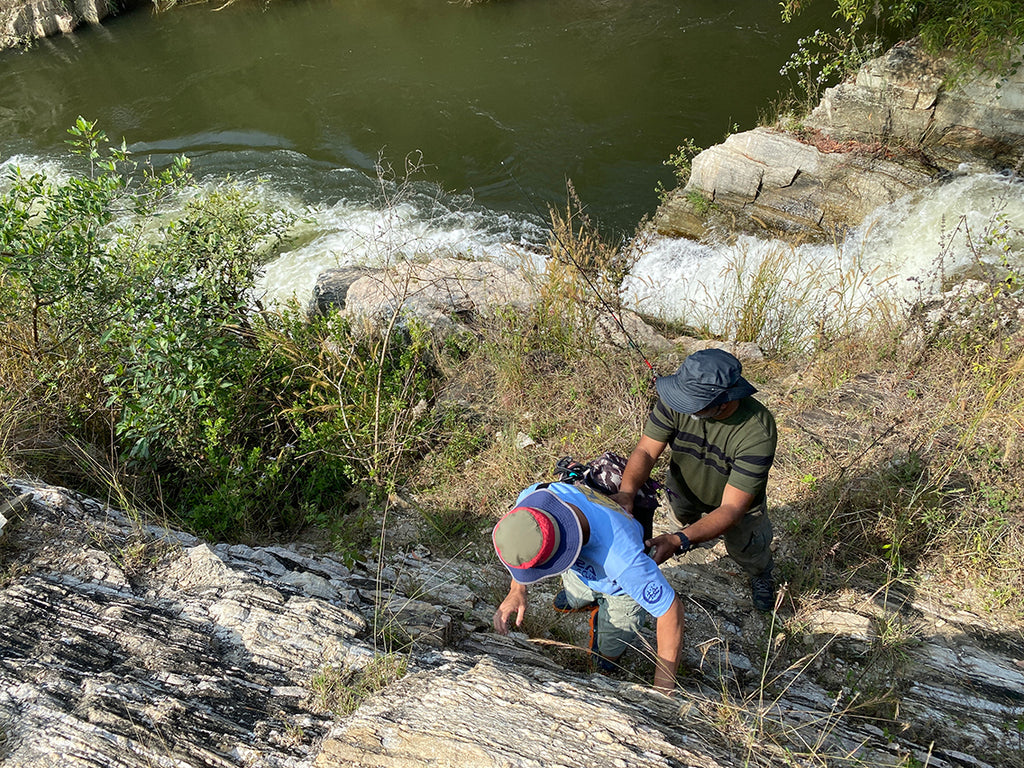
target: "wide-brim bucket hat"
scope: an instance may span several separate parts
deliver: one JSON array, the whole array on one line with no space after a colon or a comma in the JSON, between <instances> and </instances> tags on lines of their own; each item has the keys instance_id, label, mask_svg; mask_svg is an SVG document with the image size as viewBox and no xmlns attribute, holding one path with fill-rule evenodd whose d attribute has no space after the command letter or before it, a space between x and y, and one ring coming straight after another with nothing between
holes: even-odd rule
<instances>
[{"instance_id":1,"label":"wide-brim bucket hat","mask_svg":"<svg viewBox=\"0 0 1024 768\"><path fill-rule=\"evenodd\" d=\"M491 534L496 553L515 581L524 584L530 584L564 572L576 562L582 547L583 535L580 522L572 508L550 491L541 489L530 493L514 508L499 520Z\"/></svg>"},{"instance_id":2,"label":"wide-brim bucket hat","mask_svg":"<svg viewBox=\"0 0 1024 768\"><path fill-rule=\"evenodd\" d=\"M735 356L721 349L706 349L694 353L686 358L674 375L656 378L656 389L663 402L678 413L694 414L711 406L740 399L756 393L756 389L741 375L742 365Z\"/></svg>"}]
</instances>

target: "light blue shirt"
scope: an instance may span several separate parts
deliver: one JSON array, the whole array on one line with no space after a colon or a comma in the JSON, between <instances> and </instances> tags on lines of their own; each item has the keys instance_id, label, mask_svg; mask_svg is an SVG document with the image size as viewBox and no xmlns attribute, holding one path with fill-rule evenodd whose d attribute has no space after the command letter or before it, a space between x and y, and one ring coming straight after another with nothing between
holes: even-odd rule
<instances>
[{"instance_id":1,"label":"light blue shirt","mask_svg":"<svg viewBox=\"0 0 1024 768\"><path fill-rule=\"evenodd\" d=\"M571 568L590 589L608 595L628 594L653 616L659 617L666 613L676 596L656 563L645 553L642 525L611 499L589 488L554 481L546 489L581 511L589 522L590 534L576 562ZM517 499L517 506L527 496L538 489L537 483L524 490Z\"/></svg>"}]
</instances>

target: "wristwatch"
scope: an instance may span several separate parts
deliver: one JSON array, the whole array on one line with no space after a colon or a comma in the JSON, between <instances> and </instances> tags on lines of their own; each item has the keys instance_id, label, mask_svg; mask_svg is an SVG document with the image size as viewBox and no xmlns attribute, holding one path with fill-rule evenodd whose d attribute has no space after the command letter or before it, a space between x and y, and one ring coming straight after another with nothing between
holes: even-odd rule
<instances>
[{"instance_id":1,"label":"wristwatch","mask_svg":"<svg viewBox=\"0 0 1024 768\"><path fill-rule=\"evenodd\" d=\"M692 545L688 537L681 530L674 533L679 538L681 543L674 553L675 556L680 556L691 549Z\"/></svg>"}]
</instances>

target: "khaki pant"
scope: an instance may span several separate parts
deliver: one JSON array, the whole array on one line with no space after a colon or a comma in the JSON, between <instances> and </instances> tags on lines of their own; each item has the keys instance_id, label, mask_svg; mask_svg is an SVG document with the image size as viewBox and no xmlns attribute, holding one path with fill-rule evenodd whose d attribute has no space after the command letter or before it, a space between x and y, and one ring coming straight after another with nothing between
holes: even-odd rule
<instances>
[{"instance_id":1,"label":"khaki pant","mask_svg":"<svg viewBox=\"0 0 1024 768\"><path fill-rule=\"evenodd\" d=\"M738 522L724 532L723 537L728 555L750 576L757 576L774 565L770 546L773 539L773 530L767 511L766 504L762 503L748 511ZM670 491L669 500L674 518L681 527L685 527L697 521L702 515L688 506L670 474L665 485Z\"/></svg>"},{"instance_id":2,"label":"khaki pant","mask_svg":"<svg viewBox=\"0 0 1024 768\"><path fill-rule=\"evenodd\" d=\"M591 590L572 570L562 573L563 586L570 605L574 607L580 607L596 601L598 608L597 615L592 619L591 634L591 650L599 653L608 659L617 659L627 648L636 646L638 642L638 633L647 613L629 594L609 595Z\"/></svg>"}]
</instances>

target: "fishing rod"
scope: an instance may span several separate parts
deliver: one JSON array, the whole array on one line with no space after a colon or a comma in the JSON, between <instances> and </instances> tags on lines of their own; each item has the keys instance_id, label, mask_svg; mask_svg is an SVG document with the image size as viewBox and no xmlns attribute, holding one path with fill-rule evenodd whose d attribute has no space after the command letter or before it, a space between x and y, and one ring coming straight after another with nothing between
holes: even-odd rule
<instances>
[{"instance_id":1,"label":"fishing rod","mask_svg":"<svg viewBox=\"0 0 1024 768\"><path fill-rule=\"evenodd\" d=\"M639 345L626 328L618 313L604 297L585 269L573 257L572 252L559 236L553 227L550 232L555 241L560 245L568 260L582 277L590 289L613 319L627 340L629 346L637 352L649 370L653 378L657 379L657 374L653 366ZM516 185L520 192L540 219L545 218L530 195L523 187L514 173L502 160L500 165L505 166L509 176Z\"/></svg>"}]
</instances>

